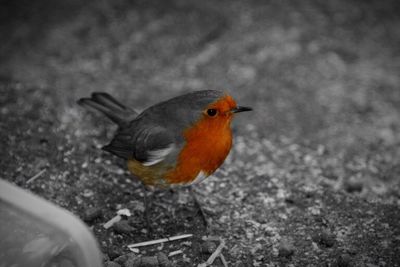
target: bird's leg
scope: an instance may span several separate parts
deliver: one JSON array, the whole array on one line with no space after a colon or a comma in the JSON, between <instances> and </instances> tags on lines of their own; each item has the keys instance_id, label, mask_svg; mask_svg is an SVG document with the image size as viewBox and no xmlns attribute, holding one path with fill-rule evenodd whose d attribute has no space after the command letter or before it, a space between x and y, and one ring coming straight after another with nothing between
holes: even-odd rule
<instances>
[{"instance_id":1,"label":"bird's leg","mask_svg":"<svg viewBox=\"0 0 400 267\"><path fill-rule=\"evenodd\" d=\"M148 235L151 237L153 233L153 230L150 223L149 214L150 211L153 203L153 192L151 192L150 188L144 185L144 199L143 197L144 205L144 217L146 225L146 227L148 231ZM148 193L150 193L150 197L147 196Z\"/></svg>"},{"instance_id":2,"label":"bird's leg","mask_svg":"<svg viewBox=\"0 0 400 267\"><path fill-rule=\"evenodd\" d=\"M209 223L207 219L206 215L200 204L192 187L193 186L189 186L189 192L191 195L198 209L198 212L202 218L204 225L206 228L207 230L209 227Z\"/></svg>"},{"instance_id":3,"label":"bird's leg","mask_svg":"<svg viewBox=\"0 0 400 267\"><path fill-rule=\"evenodd\" d=\"M176 190L175 190L171 188L170 187L169 191L173 200L172 205L173 203L173 209L172 207L170 211L171 213L171 218L174 220L176 220L176 210L178 206L178 200L176 200L176 196L177 194Z\"/></svg>"}]
</instances>

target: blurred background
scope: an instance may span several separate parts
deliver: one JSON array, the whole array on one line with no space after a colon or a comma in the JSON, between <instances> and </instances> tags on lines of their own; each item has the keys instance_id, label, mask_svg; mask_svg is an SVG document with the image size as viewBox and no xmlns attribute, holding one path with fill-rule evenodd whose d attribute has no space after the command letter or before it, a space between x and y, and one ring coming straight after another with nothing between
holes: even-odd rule
<instances>
[{"instance_id":1,"label":"blurred background","mask_svg":"<svg viewBox=\"0 0 400 267\"><path fill-rule=\"evenodd\" d=\"M93 91L108 91L138 109L142 109L156 102L188 91L204 89L216 89L229 91L243 104L252 105L256 110L246 122L257 126L259 133L270 138L278 135L325 144L339 150L355 145L359 149L379 140L391 146L399 142L400 62L400 4L396 1L308 1L304 3L293 1L156 1L19 1L2 1L1 16L0 71L2 79L13 79L43 88L51 88L58 101L73 106L76 99Z\"/></svg>"},{"instance_id":2,"label":"blurred background","mask_svg":"<svg viewBox=\"0 0 400 267\"><path fill-rule=\"evenodd\" d=\"M255 111L238 116L235 125L236 145L228 161L217 175L221 180L207 182L199 187L209 194L206 200L221 203L217 196L227 196L227 200L215 214L238 210L250 212L259 223L258 212L269 207L263 216L274 223L276 207L268 204L280 198L271 186L288 191L298 188L298 182L308 186L323 185L328 196L337 191L358 195L378 203L400 205L400 1L348 0L326 1L253 0L249 1L227 0L207 0L63 1L55 0L33 1L24 0L8 1L0 0L0 169L6 178L84 217L86 207L106 207L108 217L112 216L111 208L120 203L129 203L138 195L131 190L130 177L123 163L98 149L109 141L116 129L102 117L89 115L76 105L76 100L95 91L107 91L136 110L141 110L155 103L193 90L216 89L230 92L240 105L252 106ZM48 178L28 186L24 182L44 168ZM118 187L126 194L119 198L111 192ZM108 235L99 230L97 236L108 242ZM255 244L255 237L248 235L249 244ZM233 190L239 196L231 199ZM296 214L295 222L303 215ZM219 190L216 196L210 193Z\"/></svg>"}]
</instances>

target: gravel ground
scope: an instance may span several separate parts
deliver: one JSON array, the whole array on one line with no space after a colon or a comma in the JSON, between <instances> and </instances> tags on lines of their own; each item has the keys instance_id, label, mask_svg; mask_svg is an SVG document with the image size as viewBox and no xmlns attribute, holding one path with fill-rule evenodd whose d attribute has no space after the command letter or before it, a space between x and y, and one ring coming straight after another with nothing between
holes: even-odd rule
<instances>
[{"instance_id":1,"label":"gravel ground","mask_svg":"<svg viewBox=\"0 0 400 267\"><path fill-rule=\"evenodd\" d=\"M161 258L178 249L184 253L167 258L175 266L193 266L206 261L222 238L226 244L222 252L230 266L400 266L400 130L400 17L400 5L395 1L318 1L297 3L293 1L121 1L106 2L16 1L1 7L0 80L0 168L2 177L71 211L88 223L97 238L108 266L140 266L139 257L143 265L156 266ZM194 189L211 222L211 228L206 232L191 197L184 189L175 192L156 190L150 215L154 233L150 238L144 221L143 187L126 170L125 162L99 149L113 136L116 127L102 117L86 112L76 105L76 100L95 91L107 91L138 110L181 93L202 89L228 90L240 104L252 106L255 112L239 115L234 125L235 143L229 158L215 175ZM137 254L129 254L126 244L187 233L194 234L192 239L144 248ZM108 230L102 227L121 207L130 209L132 216ZM43 169L43 174L31 184L25 182ZM216 260L214 266L223 266L221 260Z\"/></svg>"}]
</instances>

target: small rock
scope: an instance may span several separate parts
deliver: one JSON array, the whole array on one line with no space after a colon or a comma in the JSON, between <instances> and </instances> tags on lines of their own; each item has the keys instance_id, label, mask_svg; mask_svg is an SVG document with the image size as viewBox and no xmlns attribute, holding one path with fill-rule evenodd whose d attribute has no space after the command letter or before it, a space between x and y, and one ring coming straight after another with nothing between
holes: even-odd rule
<instances>
[{"instance_id":1,"label":"small rock","mask_svg":"<svg viewBox=\"0 0 400 267\"><path fill-rule=\"evenodd\" d=\"M121 265L125 265L124 264L129 258L130 257L137 256L133 253L127 253L129 254L125 254L118 257L113 260L115 262Z\"/></svg>"},{"instance_id":2,"label":"small rock","mask_svg":"<svg viewBox=\"0 0 400 267\"><path fill-rule=\"evenodd\" d=\"M121 267L121 265L115 262L111 261L105 263L105 267Z\"/></svg>"},{"instance_id":3,"label":"small rock","mask_svg":"<svg viewBox=\"0 0 400 267\"><path fill-rule=\"evenodd\" d=\"M103 262L111 261L110 260L109 255L104 253L101 253L102 258Z\"/></svg>"},{"instance_id":4,"label":"small rock","mask_svg":"<svg viewBox=\"0 0 400 267\"><path fill-rule=\"evenodd\" d=\"M349 179L349 180L345 182L344 186L346 191L350 193L359 192L361 192L363 188L363 184L362 181L357 180L353 179Z\"/></svg>"},{"instance_id":5,"label":"small rock","mask_svg":"<svg viewBox=\"0 0 400 267\"><path fill-rule=\"evenodd\" d=\"M294 198L290 197L287 197L284 199L285 203L290 204L296 204L296 202Z\"/></svg>"},{"instance_id":6,"label":"small rock","mask_svg":"<svg viewBox=\"0 0 400 267\"><path fill-rule=\"evenodd\" d=\"M201 252L204 254L211 254L215 251L217 247L215 243L210 241L205 241L201 246Z\"/></svg>"},{"instance_id":7,"label":"small rock","mask_svg":"<svg viewBox=\"0 0 400 267\"><path fill-rule=\"evenodd\" d=\"M107 254L105 255L109 258L106 260L110 261L114 261L114 259L120 257L121 255L121 254L118 250L118 249L111 247L113 248L108 248L107 250Z\"/></svg>"},{"instance_id":8,"label":"small rock","mask_svg":"<svg viewBox=\"0 0 400 267\"><path fill-rule=\"evenodd\" d=\"M87 198L89 198L93 196L94 194L94 192L93 191L89 189L85 189L82 195Z\"/></svg>"},{"instance_id":9,"label":"small rock","mask_svg":"<svg viewBox=\"0 0 400 267\"><path fill-rule=\"evenodd\" d=\"M138 257L134 258L132 257L128 259L123 266L126 267L140 267L144 266L142 264L142 258Z\"/></svg>"},{"instance_id":10,"label":"small rock","mask_svg":"<svg viewBox=\"0 0 400 267\"><path fill-rule=\"evenodd\" d=\"M332 247L335 243L336 242L335 235L331 232L328 230L326 229L321 232L320 232L313 236L313 240L318 243L327 247Z\"/></svg>"},{"instance_id":11,"label":"small rock","mask_svg":"<svg viewBox=\"0 0 400 267\"><path fill-rule=\"evenodd\" d=\"M279 256L284 257L289 257L294 254L295 250L295 248L291 240L284 238L280 241L278 252L279 250Z\"/></svg>"},{"instance_id":12,"label":"small rock","mask_svg":"<svg viewBox=\"0 0 400 267\"><path fill-rule=\"evenodd\" d=\"M123 220L118 222L113 225L113 229L116 233L123 234L128 234L136 230L134 228L128 224L129 223L125 220Z\"/></svg>"},{"instance_id":13,"label":"small rock","mask_svg":"<svg viewBox=\"0 0 400 267\"><path fill-rule=\"evenodd\" d=\"M328 247L332 247L335 243L336 239L335 240L335 235L329 231L328 230L324 230L321 235L321 244L322 244Z\"/></svg>"},{"instance_id":14,"label":"small rock","mask_svg":"<svg viewBox=\"0 0 400 267\"><path fill-rule=\"evenodd\" d=\"M140 263L137 265L132 265L135 267L157 267L159 266L159 262L157 257L155 256L145 256L140 259ZM127 265L126 267L128 267Z\"/></svg>"},{"instance_id":15,"label":"small rock","mask_svg":"<svg viewBox=\"0 0 400 267\"><path fill-rule=\"evenodd\" d=\"M82 217L83 221L84 221L88 223L92 222L96 219L102 216L102 209L99 207L93 207L88 209L84 212L83 219Z\"/></svg>"},{"instance_id":16,"label":"small rock","mask_svg":"<svg viewBox=\"0 0 400 267\"><path fill-rule=\"evenodd\" d=\"M158 263L160 267L171 267L173 266L171 261L170 261L165 253L161 252L159 252L158 254L157 252L157 257Z\"/></svg>"},{"instance_id":17,"label":"small rock","mask_svg":"<svg viewBox=\"0 0 400 267\"><path fill-rule=\"evenodd\" d=\"M350 255L345 253L345 254L340 255L337 260L337 266L340 267L347 267L351 266L351 259L352 259Z\"/></svg>"},{"instance_id":18,"label":"small rock","mask_svg":"<svg viewBox=\"0 0 400 267\"><path fill-rule=\"evenodd\" d=\"M348 254L349 254L353 256L357 254L357 248L353 247L350 247L346 248L347 255Z\"/></svg>"}]
</instances>

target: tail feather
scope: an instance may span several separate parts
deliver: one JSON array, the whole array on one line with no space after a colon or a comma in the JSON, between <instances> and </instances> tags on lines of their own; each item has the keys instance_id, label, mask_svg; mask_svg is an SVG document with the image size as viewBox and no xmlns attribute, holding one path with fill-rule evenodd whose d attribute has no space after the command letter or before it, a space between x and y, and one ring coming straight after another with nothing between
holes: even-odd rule
<instances>
[{"instance_id":1,"label":"tail feather","mask_svg":"<svg viewBox=\"0 0 400 267\"><path fill-rule=\"evenodd\" d=\"M129 111L134 112L133 110L125 106L118 101L113 97L107 93L99 92L93 92L91 98L96 102L103 105L104 106L115 109L116 110L125 110Z\"/></svg>"},{"instance_id":2,"label":"tail feather","mask_svg":"<svg viewBox=\"0 0 400 267\"><path fill-rule=\"evenodd\" d=\"M78 104L89 108L93 110L99 111L105 115L114 122L120 126L125 125L135 118L139 114L132 109L123 105L110 95L106 93L100 93L96 92L91 95L91 98L82 98L78 100Z\"/></svg>"}]
</instances>

